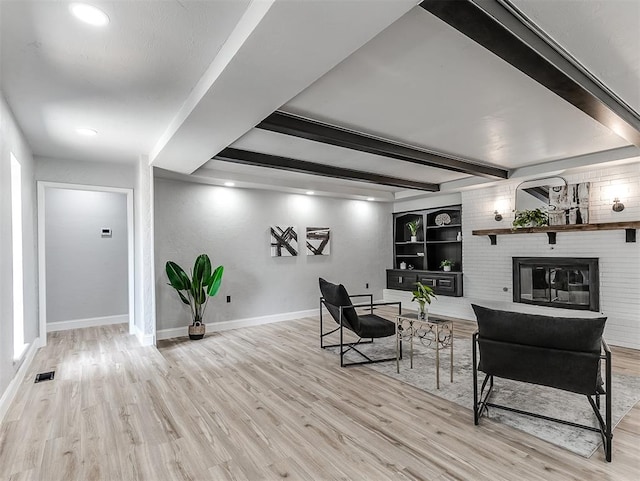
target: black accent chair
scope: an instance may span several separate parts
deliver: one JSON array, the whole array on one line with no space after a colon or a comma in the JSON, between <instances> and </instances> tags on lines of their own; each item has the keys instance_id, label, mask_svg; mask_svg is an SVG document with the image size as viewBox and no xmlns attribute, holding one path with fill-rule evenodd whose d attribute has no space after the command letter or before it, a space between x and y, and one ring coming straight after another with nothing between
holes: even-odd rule
<instances>
[{"instance_id":1,"label":"black accent chair","mask_svg":"<svg viewBox=\"0 0 640 481\"><path fill-rule=\"evenodd\" d=\"M606 318L573 318L555 317L495 310L472 304L478 323L478 331L473 334L472 341L474 396L474 423L478 426L481 415L490 407L502 409L600 433L603 440L606 460L610 462L612 455L611 407L612 403L611 380L611 351L602 336ZM576 423L489 402L494 383L494 377L509 379L547 386L570 392L585 395L599 423L599 428ZM478 370L486 374L478 393ZM605 398L605 418L600 411L600 399L603 394ZM605 378L603 383L601 361L605 362ZM478 347L480 356L479 363L476 355Z\"/></svg>"},{"instance_id":2,"label":"black accent chair","mask_svg":"<svg viewBox=\"0 0 640 481\"><path fill-rule=\"evenodd\" d=\"M320 297L320 348L340 347L340 367L389 361L395 361L396 357L381 359L372 359L358 349L358 345L372 343L374 338L382 338L396 335L396 323L383 318L373 313L374 307L378 306L393 305L398 305L398 315L401 315L401 302L373 302L373 294L367 294L349 295L342 284L333 284L319 277L319 284L322 297ZM339 326L327 332L323 332L323 304ZM351 350L356 352L365 359L365 361L345 363L344 355ZM339 331L340 344L324 345L324 337ZM358 336L358 340L354 342L344 342L344 327ZM351 299L359 297L369 297L369 302L365 304L353 304ZM364 307L369 309L369 313L358 315L355 307ZM402 353L402 347L400 343L400 358Z\"/></svg>"}]
</instances>

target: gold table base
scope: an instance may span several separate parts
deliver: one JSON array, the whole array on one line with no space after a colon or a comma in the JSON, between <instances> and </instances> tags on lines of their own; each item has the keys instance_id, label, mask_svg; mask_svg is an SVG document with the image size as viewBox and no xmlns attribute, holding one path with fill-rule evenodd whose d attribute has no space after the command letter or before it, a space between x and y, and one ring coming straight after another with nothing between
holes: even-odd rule
<instances>
[{"instance_id":1,"label":"gold table base","mask_svg":"<svg viewBox=\"0 0 640 481\"><path fill-rule=\"evenodd\" d=\"M439 319L435 318L419 319L418 314L404 314L396 317L396 357L397 371L399 374L400 366L399 361L401 340L410 340L410 368L413 369L413 346L415 338L419 339L422 344L428 347L434 346L436 354L436 386L439 390L440 372L440 350L447 347L450 347L450 382L453 382L453 322L448 320Z\"/></svg>"}]
</instances>

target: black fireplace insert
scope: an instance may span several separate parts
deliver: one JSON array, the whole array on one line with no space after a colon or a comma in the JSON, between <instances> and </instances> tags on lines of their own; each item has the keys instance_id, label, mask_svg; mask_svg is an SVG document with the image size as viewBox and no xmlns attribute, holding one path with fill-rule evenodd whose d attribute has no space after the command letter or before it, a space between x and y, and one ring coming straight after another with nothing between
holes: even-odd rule
<instances>
[{"instance_id":1,"label":"black fireplace insert","mask_svg":"<svg viewBox=\"0 0 640 481\"><path fill-rule=\"evenodd\" d=\"M513 257L513 298L515 302L573 309L599 311L599 271L597 258L523 257Z\"/></svg>"}]
</instances>

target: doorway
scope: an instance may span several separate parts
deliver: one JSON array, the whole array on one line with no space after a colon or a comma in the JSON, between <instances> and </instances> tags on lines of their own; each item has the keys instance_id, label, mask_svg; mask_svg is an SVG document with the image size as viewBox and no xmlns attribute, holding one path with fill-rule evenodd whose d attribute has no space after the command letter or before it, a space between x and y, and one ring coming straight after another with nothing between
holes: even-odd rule
<instances>
[{"instance_id":1,"label":"doorway","mask_svg":"<svg viewBox=\"0 0 640 481\"><path fill-rule=\"evenodd\" d=\"M40 331L45 344L47 332L108 324L128 322L130 334L134 334L134 261L133 190L129 189L46 182L38 182L38 227Z\"/></svg>"}]
</instances>

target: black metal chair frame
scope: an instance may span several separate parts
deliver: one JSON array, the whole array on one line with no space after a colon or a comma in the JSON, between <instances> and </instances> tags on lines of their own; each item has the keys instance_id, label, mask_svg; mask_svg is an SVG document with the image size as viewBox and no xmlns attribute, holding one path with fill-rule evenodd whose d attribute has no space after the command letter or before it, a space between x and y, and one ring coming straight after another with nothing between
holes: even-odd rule
<instances>
[{"instance_id":1,"label":"black metal chair frame","mask_svg":"<svg viewBox=\"0 0 640 481\"><path fill-rule=\"evenodd\" d=\"M612 404L611 395L611 351L605 340L602 338L602 352L600 358L605 364L605 390L604 394L605 400L605 418L600 411L600 393L585 396L597 418L600 427L597 428L539 414L489 402L494 384L494 376L487 373L478 392L478 367L477 350L479 333L475 332L472 337L472 352L474 395L474 424L478 426L480 418L489 407L505 410L562 424L597 432L601 434L607 462L612 462L612 419L611 408Z\"/></svg>"},{"instance_id":2,"label":"black metal chair frame","mask_svg":"<svg viewBox=\"0 0 640 481\"><path fill-rule=\"evenodd\" d=\"M369 340L364 340L358 336L358 340L355 342L344 343L343 322L343 308L359 308L368 307L372 315L375 307L390 305L398 305L398 315L401 315L401 302L373 302L373 294L357 294L355 295L348 295L349 299L356 298L369 297L369 303L361 304L351 304L347 306L336 306L327 302L324 297L320 297L320 346L322 349L340 347L340 363L341 367L368 364L391 361L395 361L396 357L381 359L372 359L361 351L356 347L363 344L372 344L374 338L365 338ZM323 306L331 305L339 310L339 325L334 329L327 332L323 332ZM366 359L365 361L345 363L344 358L345 354L351 350L356 351L359 355ZM340 330L340 342L337 344L324 345L324 338L336 332ZM402 343L400 340L400 357L402 360ZM357 336L355 332L350 329L349 330ZM397 337L397 329L395 335Z\"/></svg>"}]
</instances>

